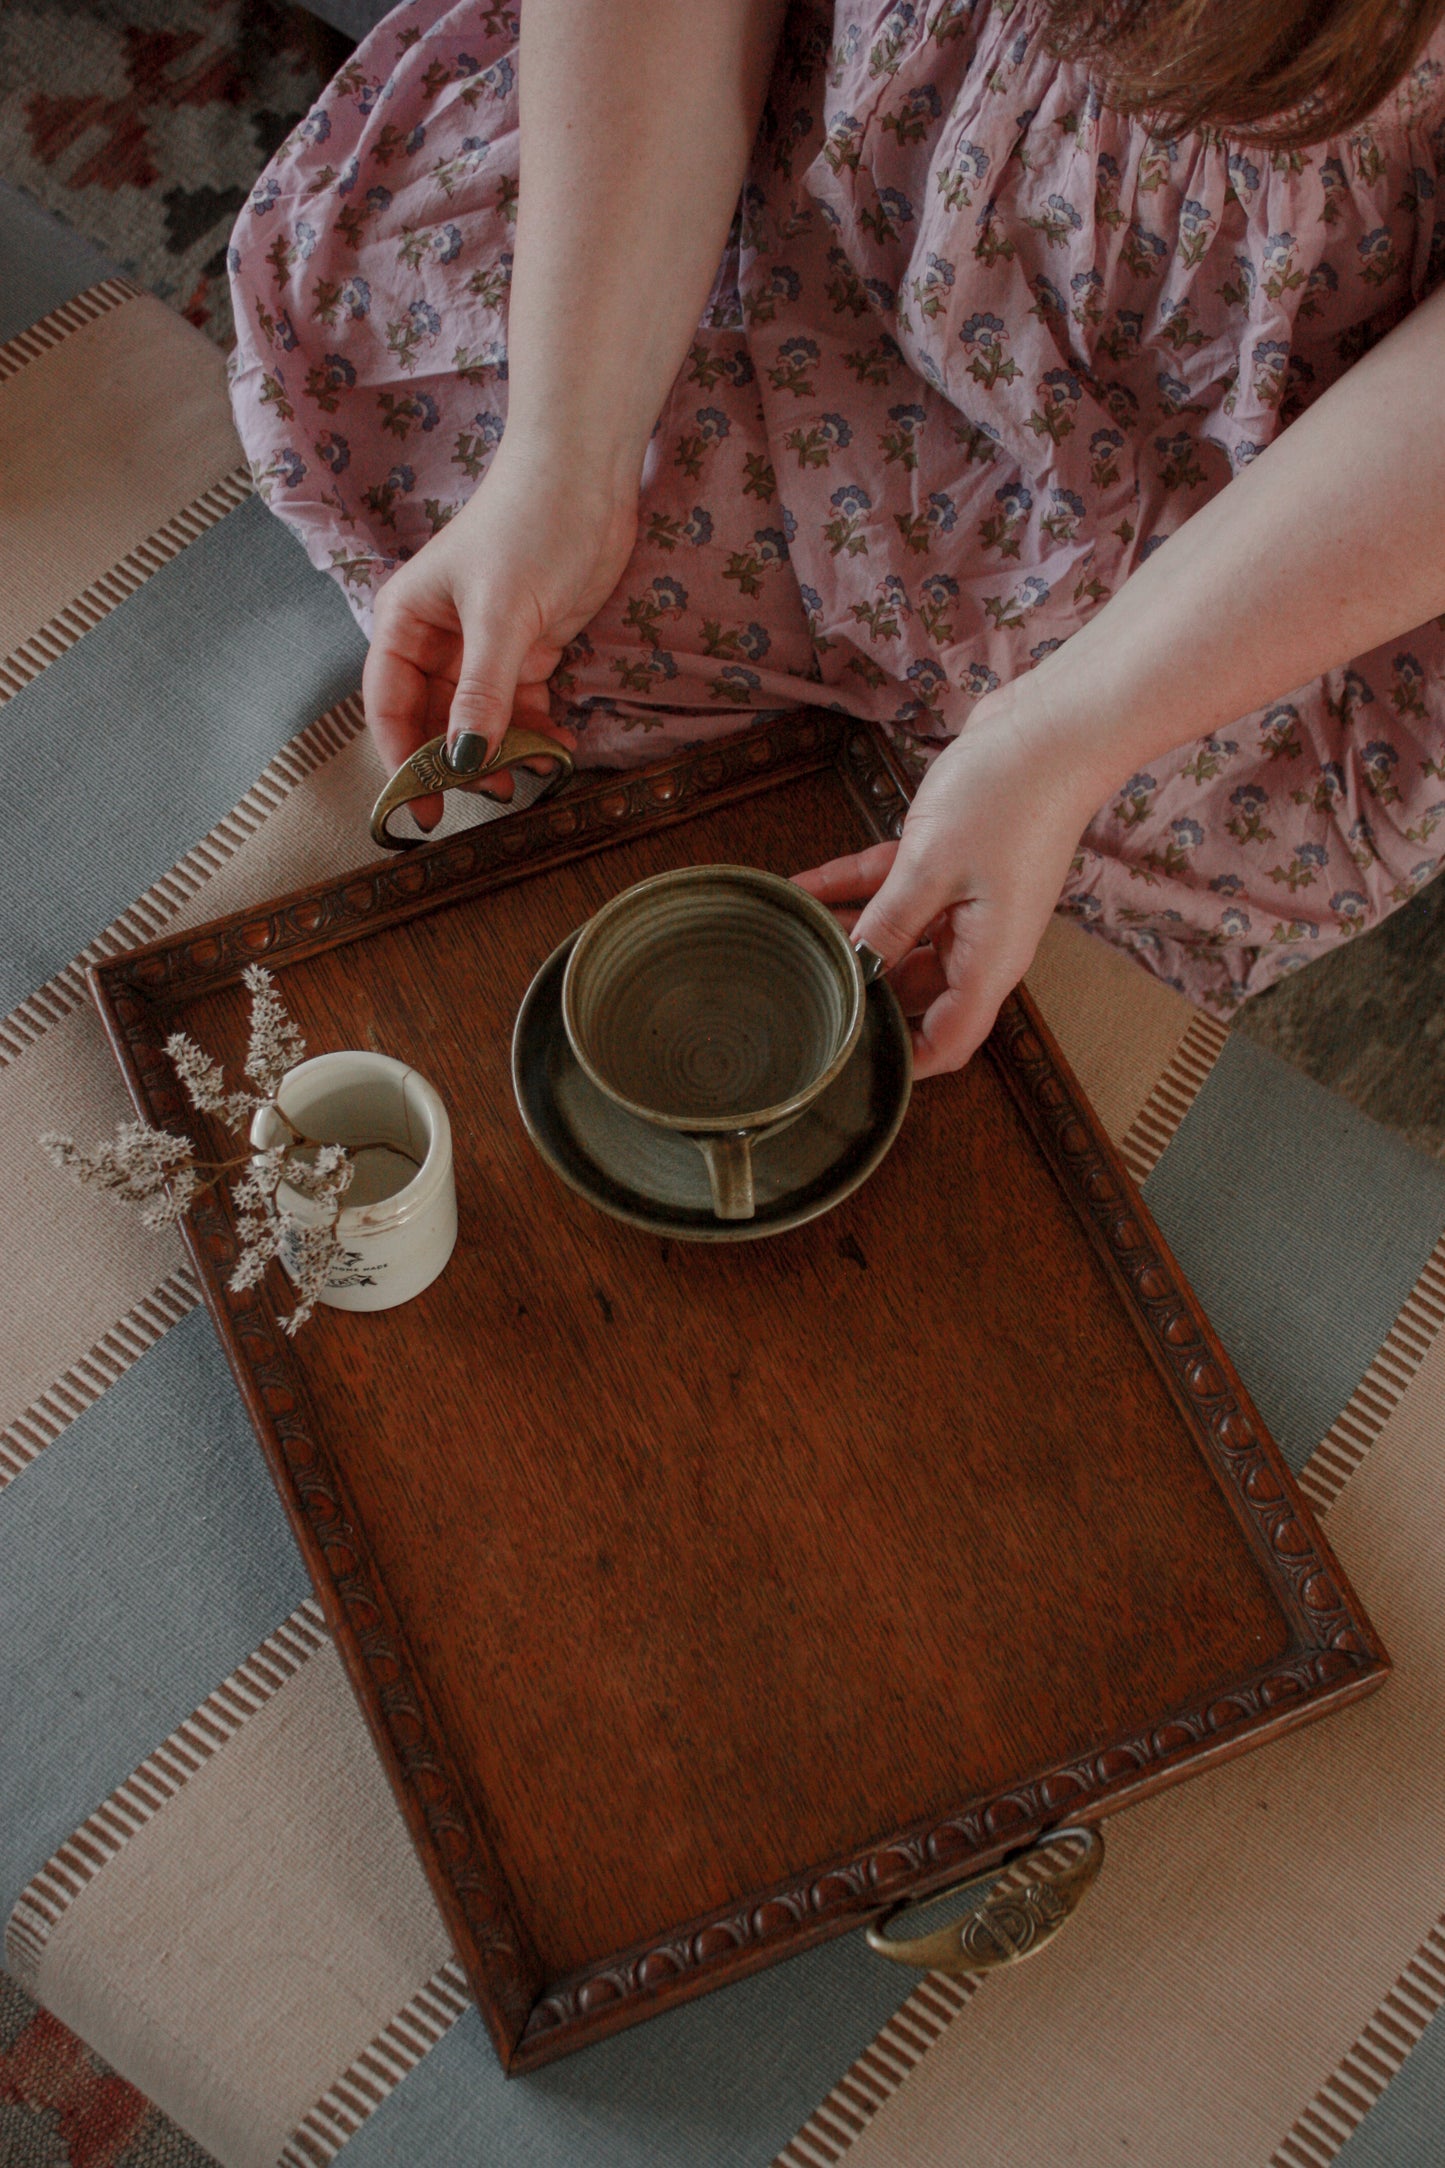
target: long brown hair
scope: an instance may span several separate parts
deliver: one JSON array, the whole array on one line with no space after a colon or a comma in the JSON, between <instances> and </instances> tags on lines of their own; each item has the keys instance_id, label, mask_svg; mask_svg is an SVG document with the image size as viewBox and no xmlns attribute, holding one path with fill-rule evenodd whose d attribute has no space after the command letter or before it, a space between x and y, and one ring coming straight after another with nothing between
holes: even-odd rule
<instances>
[{"instance_id":1,"label":"long brown hair","mask_svg":"<svg viewBox=\"0 0 1445 2168\"><path fill-rule=\"evenodd\" d=\"M1096 68L1109 103L1127 112L1144 114L1179 131L1205 127L1290 148L1315 143L1347 131L1365 119L1409 70L1445 13L1445 0L1050 0L1050 46L1060 57L1081 59Z\"/></svg>"}]
</instances>

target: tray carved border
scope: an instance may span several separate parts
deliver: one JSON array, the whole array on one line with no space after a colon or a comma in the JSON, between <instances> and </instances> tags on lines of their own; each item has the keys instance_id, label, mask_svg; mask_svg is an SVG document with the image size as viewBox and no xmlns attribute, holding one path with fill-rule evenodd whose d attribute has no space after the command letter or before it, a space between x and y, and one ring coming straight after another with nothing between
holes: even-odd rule
<instances>
[{"instance_id":1,"label":"tray carved border","mask_svg":"<svg viewBox=\"0 0 1445 2168\"><path fill-rule=\"evenodd\" d=\"M703 1918L566 1978L546 1984L478 1815L456 1780L340 1477L319 1442L295 1359L260 1290L234 1295L225 1287L237 1250L230 1214L212 1198L201 1201L185 1230L227 1353L269 1455L355 1685L506 2069L531 2069L647 2013L766 1964L779 1940L796 1950L857 1924L902 1894L939 1888L963 1868L995 1864L1064 1820L1093 1819L1164 1784L1181 1761L1237 1752L1256 1731L1273 1734L1381 1683L1389 1662L1219 1344L1025 990L1009 997L987 1046L1076 1212L1085 1224L1283 1604L1293 1643L1275 1663L1143 1731ZM899 834L911 792L880 730L822 710L798 710L651 768L579 781L547 805L278 901L265 909L130 952L91 969L92 988L139 1112L166 1126L191 1122L163 1049L167 1005L233 979L252 961L288 962L497 884L833 765L875 839Z\"/></svg>"}]
</instances>

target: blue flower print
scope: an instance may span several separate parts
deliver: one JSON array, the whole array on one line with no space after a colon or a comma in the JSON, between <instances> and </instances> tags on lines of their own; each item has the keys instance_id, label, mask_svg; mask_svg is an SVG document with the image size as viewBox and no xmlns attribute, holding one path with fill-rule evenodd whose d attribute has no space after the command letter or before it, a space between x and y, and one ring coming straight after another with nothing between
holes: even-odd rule
<instances>
[{"instance_id":1,"label":"blue flower print","mask_svg":"<svg viewBox=\"0 0 1445 2168\"><path fill-rule=\"evenodd\" d=\"M460 253L463 245L463 237L460 229L455 224L449 223L435 230L430 237L430 249L439 264L446 265L454 261Z\"/></svg>"},{"instance_id":2,"label":"blue flower print","mask_svg":"<svg viewBox=\"0 0 1445 2168\"><path fill-rule=\"evenodd\" d=\"M1239 906L1227 906L1221 914L1219 924L1220 933L1225 939L1236 940L1245 938L1251 931L1252 923L1249 913Z\"/></svg>"},{"instance_id":3,"label":"blue flower print","mask_svg":"<svg viewBox=\"0 0 1445 2168\"><path fill-rule=\"evenodd\" d=\"M960 594L959 582L952 575L936 572L926 577L920 584L918 614L920 624L931 639L940 645L950 644L954 637L952 609Z\"/></svg>"},{"instance_id":4,"label":"blue flower print","mask_svg":"<svg viewBox=\"0 0 1445 2168\"><path fill-rule=\"evenodd\" d=\"M1075 492L1054 485L1050 491L1049 509L1041 521L1042 529L1061 545L1073 540L1087 512L1084 500Z\"/></svg>"},{"instance_id":5,"label":"blue flower print","mask_svg":"<svg viewBox=\"0 0 1445 2168\"><path fill-rule=\"evenodd\" d=\"M1259 456L1264 446L1253 439L1241 439L1232 448L1230 453L1231 463L1235 472L1239 472Z\"/></svg>"},{"instance_id":6,"label":"blue flower print","mask_svg":"<svg viewBox=\"0 0 1445 2168\"><path fill-rule=\"evenodd\" d=\"M1063 294L1047 276L1039 275L1033 283L1037 309L1041 317L1063 317L1067 311Z\"/></svg>"},{"instance_id":7,"label":"blue flower print","mask_svg":"<svg viewBox=\"0 0 1445 2168\"><path fill-rule=\"evenodd\" d=\"M300 261L308 261L318 245L319 235L316 228L306 221L298 220L294 230L294 245Z\"/></svg>"},{"instance_id":8,"label":"blue flower print","mask_svg":"<svg viewBox=\"0 0 1445 2168\"><path fill-rule=\"evenodd\" d=\"M1163 237L1148 230L1135 221L1131 223L1121 254L1125 263L1136 276L1147 276L1161 270L1170 253L1169 246Z\"/></svg>"},{"instance_id":9,"label":"blue flower print","mask_svg":"<svg viewBox=\"0 0 1445 2168\"><path fill-rule=\"evenodd\" d=\"M1123 449L1125 440L1121 432L1113 428L1105 428L1094 431L1089 440L1091 478L1098 487L1108 487L1119 480L1118 453Z\"/></svg>"},{"instance_id":10,"label":"blue flower print","mask_svg":"<svg viewBox=\"0 0 1445 2168\"><path fill-rule=\"evenodd\" d=\"M928 499L926 517L928 524L939 532L946 535L954 531L957 521L957 511L953 499L945 492L932 492Z\"/></svg>"},{"instance_id":11,"label":"blue flower print","mask_svg":"<svg viewBox=\"0 0 1445 2168\"><path fill-rule=\"evenodd\" d=\"M359 174L359 158L353 155L341 170L336 183L337 194L348 195L354 190Z\"/></svg>"},{"instance_id":12,"label":"blue flower print","mask_svg":"<svg viewBox=\"0 0 1445 2168\"><path fill-rule=\"evenodd\" d=\"M761 680L755 673L739 665L731 664L723 667L717 678L709 681L709 687L716 695L744 705L760 688Z\"/></svg>"},{"instance_id":13,"label":"blue flower print","mask_svg":"<svg viewBox=\"0 0 1445 2168\"><path fill-rule=\"evenodd\" d=\"M298 344L298 338L288 312L281 310L274 321L274 344L283 351L294 351Z\"/></svg>"},{"instance_id":14,"label":"blue flower print","mask_svg":"<svg viewBox=\"0 0 1445 2168\"><path fill-rule=\"evenodd\" d=\"M1345 889L1332 894L1329 900L1329 907L1346 925L1350 931L1357 930L1363 923L1368 911L1368 899L1362 892L1352 889Z\"/></svg>"},{"instance_id":15,"label":"blue flower print","mask_svg":"<svg viewBox=\"0 0 1445 2168\"><path fill-rule=\"evenodd\" d=\"M1188 817L1177 818L1169 824L1169 832L1180 852L1188 852L1200 847L1205 842L1205 831L1198 821Z\"/></svg>"},{"instance_id":16,"label":"blue flower print","mask_svg":"<svg viewBox=\"0 0 1445 2168\"><path fill-rule=\"evenodd\" d=\"M1178 214L1179 231L1183 243L1190 244L1211 231L1214 223L1213 216L1205 204L1193 198L1186 198Z\"/></svg>"},{"instance_id":17,"label":"blue flower print","mask_svg":"<svg viewBox=\"0 0 1445 2168\"><path fill-rule=\"evenodd\" d=\"M961 688L974 698L980 698L997 688L1000 682L997 673L980 661L973 661L966 666L961 677Z\"/></svg>"},{"instance_id":18,"label":"blue flower print","mask_svg":"<svg viewBox=\"0 0 1445 2168\"><path fill-rule=\"evenodd\" d=\"M1266 877L1277 884L1287 887L1291 894L1314 885L1318 872L1328 864L1328 851L1324 844L1307 842L1296 845L1290 862L1267 868ZM1311 930L1311 939L1317 934L1317 927ZM1292 931L1289 938L1298 938Z\"/></svg>"},{"instance_id":19,"label":"blue flower print","mask_svg":"<svg viewBox=\"0 0 1445 2168\"><path fill-rule=\"evenodd\" d=\"M354 320L365 318L369 314L371 306L371 289L366 279L358 275L354 275L342 283L339 296L340 302L347 316Z\"/></svg>"},{"instance_id":20,"label":"blue flower print","mask_svg":"<svg viewBox=\"0 0 1445 2168\"><path fill-rule=\"evenodd\" d=\"M787 505L782 507L781 516L785 543L790 548L797 535L798 527L796 517Z\"/></svg>"},{"instance_id":21,"label":"blue flower print","mask_svg":"<svg viewBox=\"0 0 1445 2168\"><path fill-rule=\"evenodd\" d=\"M846 516L852 517L871 508L872 502L870 495L858 484L848 484L833 493L830 499L831 504Z\"/></svg>"},{"instance_id":22,"label":"blue flower print","mask_svg":"<svg viewBox=\"0 0 1445 2168\"><path fill-rule=\"evenodd\" d=\"M306 376L305 391L323 411L334 414L344 393L356 384L356 368L344 355L327 353L320 363L312 365Z\"/></svg>"},{"instance_id":23,"label":"blue flower print","mask_svg":"<svg viewBox=\"0 0 1445 2168\"><path fill-rule=\"evenodd\" d=\"M709 407L697 411L695 418L698 433L705 444L715 443L727 437L730 432L730 419L722 410Z\"/></svg>"},{"instance_id":24,"label":"blue flower print","mask_svg":"<svg viewBox=\"0 0 1445 2168\"><path fill-rule=\"evenodd\" d=\"M897 297L894 288L885 281L876 277L869 277L863 281L864 291L875 310L886 316L894 314L897 306Z\"/></svg>"},{"instance_id":25,"label":"blue flower print","mask_svg":"<svg viewBox=\"0 0 1445 2168\"><path fill-rule=\"evenodd\" d=\"M948 684L947 674L938 662L932 658L921 658L909 665L905 677L918 688L922 699L930 703Z\"/></svg>"},{"instance_id":26,"label":"blue flower print","mask_svg":"<svg viewBox=\"0 0 1445 2168\"><path fill-rule=\"evenodd\" d=\"M805 584L800 583L799 592L805 612L811 620L820 619L823 607L821 597L816 590Z\"/></svg>"},{"instance_id":27,"label":"blue flower print","mask_svg":"<svg viewBox=\"0 0 1445 2168\"><path fill-rule=\"evenodd\" d=\"M788 541L785 530L766 528L756 531L753 539L761 563L768 565L786 561L788 557Z\"/></svg>"},{"instance_id":28,"label":"blue flower print","mask_svg":"<svg viewBox=\"0 0 1445 2168\"><path fill-rule=\"evenodd\" d=\"M1061 638L1049 638L1038 643L1030 649L1030 660L1036 663L1040 661L1047 655L1057 650L1063 646L1064 642Z\"/></svg>"},{"instance_id":29,"label":"blue flower print","mask_svg":"<svg viewBox=\"0 0 1445 2168\"><path fill-rule=\"evenodd\" d=\"M1357 252L1363 262L1365 277L1376 284L1397 267L1393 240L1388 228L1380 227L1366 234L1357 244Z\"/></svg>"},{"instance_id":30,"label":"blue flower print","mask_svg":"<svg viewBox=\"0 0 1445 2168\"><path fill-rule=\"evenodd\" d=\"M737 637L737 649L752 662L760 662L765 658L771 645L771 637L764 627L754 622L749 624Z\"/></svg>"},{"instance_id":31,"label":"blue flower print","mask_svg":"<svg viewBox=\"0 0 1445 2168\"><path fill-rule=\"evenodd\" d=\"M1228 896L1237 895L1245 888L1244 879L1237 873L1230 872L1216 876L1209 883L1210 892Z\"/></svg>"},{"instance_id":32,"label":"blue flower print","mask_svg":"<svg viewBox=\"0 0 1445 2168\"><path fill-rule=\"evenodd\" d=\"M914 208L908 197L901 191L887 186L879 192L879 203L892 221L901 226L911 223L914 218Z\"/></svg>"},{"instance_id":33,"label":"blue flower print","mask_svg":"<svg viewBox=\"0 0 1445 2168\"><path fill-rule=\"evenodd\" d=\"M250 196L249 207L255 216L263 217L273 208L281 193L279 181L273 176L267 174Z\"/></svg>"},{"instance_id":34,"label":"blue flower print","mask_svg":"<svg viewBox=\"0 0 1445 2168\"><path fill-rule=\"evenodd\" d=\"M298 124L295 135L302 141L319 144L329 139L332 124L329 116L323 108L317 107Z\"/></svg>"},{"instance_id":35,"label":"blue flower print","mask_svg":"<svg viewBox=\"0 0 1445 2168\"><path fill-rule=\"evenodd\" d=\"M1366 743L1359 755L1367 787L1376 798L1385 803L1394 802L1399 796L1399 791L1392 778L1400 757L1396 747L1384 741L1377 740Z\"/></svg>"},{"instance_id":36,"label":"blue flower print","mask_svg":"<svg viewBox=\"0 0 1445 2168\"><path fill-rule=\"evenodd\" d=\"M990 155L982 146L964 137L937 173L936 184L948 211L971 207L975 190L982 184L990 166Z\"/></svg>"},{"instance_id":37,"label":"blue flower print","mask_svg":"<svg viewBox=\"0 0 1445 2168\"><path fill-rule=\"evenodd\" d=\"M240 250L232 243L227 243L226 258L228 272L233 276L238 273L241 267L242 260Z\"/></svg>"},{"instance_id":38,"label":"blue flower print","mask_svg":"<svg viewBox=\"0 0 1445 2168\"><path fill-rule=\"evenodd\" d=\"M318 456L334 475L339 476L349 466L351 454L348 440L338 433L325 432L316 439L314 448Z\"/></svg>"},{"instance_id":39,"label":"blue flower print","mask_svg":"<svg viewBox=\"0 0 1445 2168\"><path fill-rule=\"evenodd\" d=\"M696 547L702 547L713 538L713 522L711 516L703 506L695 506L680 530L684 538Z\"/></svg>"},{"instance_id":40,"label":"blue flower print","mask_svg":"<svg viewBox=\"0 0 1445 2168\"><path fill-rule=\"evenodd\" d=\"M1260 187L1260 170L1243 152L1231 152L1227 160L1227 172L1229 184L1235 194L1241 198L1252 196Z\"/></svg>"},{"instance_id":41,"label":"blue flower print","mask_svg":"<svg viewBox=\"0 0 1445 2168\"><path fill-rule=\"evenodd\" d=\"M1102 900L1095 894L1085 894L1067 899L1061 906L1068 914L1086 924L1097 922L1101 918L1103 910Z\"/></svg>"},{"instance_id":42,"label":"blue flower print","mask_svg":"<svg viewBox=\"0 0 1445 2168\"><path fill-rule=\"evenodd\" d=\"M393 199L391 191L382 185L377 185L367 191L365 202L369 213L377 218L390 208Z\"/></svg>"},{"instance_id":43,"label":"blue flower print","mask_svg":"<svg viewBox=\"0 0 1445 2168\"><path fill-rule=\"evenodd\" d=\"M305 462L293 447L285 447L276 456L271 470L287 489L296 487L306 475L307 469Z\"/></svg>"},{"instance_id":44,"label":"blue flower print","mask_svg":"<svg viewBox=\"0 0 1445 2168\"><path fill-rule=\"evenodd\" d=\"M1146 771L1139 771L1127 778L1120 788L1112 809L1115 816L1125 828L1136 827L1148 817L1154 793L1158 787L1156 778Z\"/></svg>"},{"instance_id":45,"label":"blue flower print","mask_svg":"<svg viewBox=\"0 0 1445 2168\"><path fill-rule=\"evenodd\" d=\"M477 74L480 69L481 63L476 57L463 51L456 56L455 65L457 74L461 79Z\"/></svg>"},{"instance_id":46,"label":"blue flower print","mask_svg":"<svg viewBox=\"0 0 1445 2168\"><path fill-rule=\"evenodd\" d=\"M1167 542L1168 536L1161 534L1154 534L1142 539L1138 554L1138 562L1142 564Z\"/></svg>"},{"instance_id":47,"label":"blue flower print","mask_svg":"<svg viewBox=\"0 0 1445 2168\"><path fill-rule=\"evenodd\" d=\"M503 57L481 72L477 79L494 99L501 100L509 96L516 80L516 71L510 58Z\"/></svg>"}]
</instances>

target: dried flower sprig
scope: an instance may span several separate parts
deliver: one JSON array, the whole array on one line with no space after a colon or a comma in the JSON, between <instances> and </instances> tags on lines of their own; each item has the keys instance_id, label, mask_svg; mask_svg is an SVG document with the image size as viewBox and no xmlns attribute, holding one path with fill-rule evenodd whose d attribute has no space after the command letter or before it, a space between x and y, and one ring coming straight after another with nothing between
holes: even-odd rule
<instances>
[{"instance_id":1,"label":"dried flower sprig","mask_svg":"<svg viewBox=\"0 0 1445 2168\"><path fill-rule=\"evenodd\" d=\"M236 1293L260 1283L272 1258L280 1259L295 1288L295 1303L282 1325L292 1335L308 1320L327 1285L354 1283L359 1259L339 1242L335 1228L355 1167L348 1148L303 1136L280 1108L276 1098L287 1073L305 1056L306 1043L264 966L252 965L242 975L252 1002L245 1073L255 1090L228 1091L223 1069L186 1033L173 1033L165 1048L194 1106L236 1128L248 1127L258 1110L270 1107L289 1133L286 1143L216 1161L197 1161L192 1140L139 1122L121 1123L114 1137L88 1149L56 1131L38 1139L51 1162L83 1185L99 1187L139 1206L143 1224L158 1229L176 1222L199 1196L237 1168L247 1170L230 1184L240 1252L228 1285ZM320 1217L301 1219L279 1200L282 1185L320 1210Z\"/></svg>"}]
</instances>

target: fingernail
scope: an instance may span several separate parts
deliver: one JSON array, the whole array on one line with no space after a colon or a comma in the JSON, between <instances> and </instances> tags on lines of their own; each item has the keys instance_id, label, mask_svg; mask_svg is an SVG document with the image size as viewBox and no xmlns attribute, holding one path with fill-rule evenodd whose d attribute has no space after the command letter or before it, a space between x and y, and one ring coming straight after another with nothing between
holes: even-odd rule
<instances>
[{"instance_id":1,"label":"fingernail","mask_svg":"<svg viewBox=\"0 0 1445 2168\"><path fill-rule=\"evenodd\" d=\"M865 985L870 984L881 975L886 968L884 959L864 941L854 941L852 945L862 970Z\"/></svg>"},{"instance_id":2,"label":"fingernail","mask_svg":"<svg viewBox=\"0 0 1445 2168\"><path fill-rule=\"evenodd\" d=\"M461 732L451 743L448 750L449 764L455 772L464 776L476 774L484 764L488 750L486 737L474 732Z\"/></svg>"}]
</instances>

